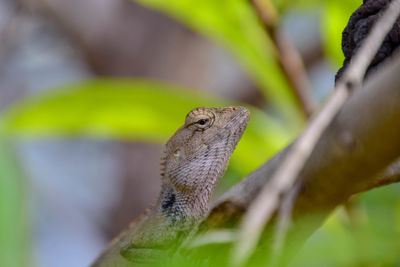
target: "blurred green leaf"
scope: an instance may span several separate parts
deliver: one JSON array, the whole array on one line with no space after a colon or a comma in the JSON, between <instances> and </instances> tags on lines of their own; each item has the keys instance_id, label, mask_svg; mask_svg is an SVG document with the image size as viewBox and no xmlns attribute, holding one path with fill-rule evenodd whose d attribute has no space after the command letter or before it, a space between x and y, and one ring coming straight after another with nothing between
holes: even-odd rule
<instances>
[{"instance_id":1,"label":"blurred green leaf","mask_svg":"<svg viewBox=\"0 0 400 267\"><path fill-rule=\"evenodd\" d=\"M369 242L362 242L369 245L363 245L364 250L363 254L372 255L370 256L376 263L385 263L388 265L393 266L400 262L400 254L399 256L400 247L399 214L398 214L400 202L400 184L394 184L392 185L383 187L372 190L360 197L360 202L365 212L367 222L361 230L361 236L365 236L369 235Z\"/></svg>"},{"instance_id":2,"label":"blurred green leaf","mask_svg":"<svg viewBox=\"0 0 400 267\"><path fill-rule=\"evenodd\" d=\"M10 157L10 151L6 142L6 139L0 129L0 266L15 267L20 267L27 266L28 254L28 249L30 241L30 237L27 230L27 223L28 218L24 204L25 202L25 196L21 180L16 170L16 167L13 161Z\"/></svg>"},{"instance_id":3,"label":"blurred green leaf","mask_svg":"<svg viewBox=\"0 0 400 267\"><path fill-rule=\"evenodd\" d=\"M400 230L399 228L400 187L399 183L394 185L387 186L370 191L361 195L358 200L354 205L351 218L349 218L347 213L341 208L336 211L318 231L314 233L301 250L293 261L291 266L373 266L377 265L390 266L397 266L400 262L400 257L398 252L400 249Z\"/></svg>"},{"instance_id":4,"label":"blurred green leaf","mask_svg":"<svg viewBox=\"0 0 400 267\"><path fill-rule=\"evenodd\" d=\"M280 11L284 13L289 9L296 10L300 10L304 9L311 10L322 10L321 15L321 32L323 40L323 46L325 53L336 69L342 65L344 58L341 47L342 32L347 24L352 13L362 4L362 0L353 1L341 0L298 0L294 1L288 0L271 0Z\"/></svg>"},{"instance_id":5,"label":"blurred green leaf","mask_svg":"<svg viewBox=\"0 0 400 267\"><path fill-rule=\"evenodd\" d=\"M289 266L350 266L355 257L354 250L355 243L351 235L345 227L341 218L343 215L343 209L339 209L332 215L331 215L321 228L314 233L304 245Z\"/></svg>"},{"instance_id":6,"label":"blurred green leaf","mask_svg":"<svg viewBox=\"0 0 400 267\"><path fill-rule=\"evenodd\" d=\"M325 51L331 61L336 67L340 67L343 63L344 57L341 47L342 32L347 24L349 19L351 15L362 3L362 1L330 0L326 2L325 7L321 17L322 19L322 27L321 31L323 36L324 48Z\"/></svg>"},{"instance_id":7,"label":"blurred green leaf","mask_svg":"<svg viewBox=\"0 0 400 267\"><path fill-rule=\"evenodd\" d=\"M245 0L205 0L201 1L185 0L138 0L136 1L146 6L166 13L192 28L212 39L224 45L234 53L246 69L248 73L263 90L269 100L280 109L282 113L293 119L292 123L300 118L298 112L294 96L277 62L275 49L269 38L264 31L260 22L251 5L251 1Z\"/></svg>"},{"instance_id":8,"label":"blurred green leaf","mask_svg":"<svg viewBox=\"0 0 400 267\"><path fill-rule=\"evenodd\" d=\"M11 134L34 137L53 136L59 135L68 136L87 136L153 142L165 142L184 122L185 117L188 111L199 106L224 106L233 104L198 92L185 90L164 83L142 80L124 80L103 79L68 85L39 97L27 99L15 105L6 112L4 119L7 132ZM237 171L242 175L252 170L258 166L285 144L291 136L279 124L262 112L251 107L251 119L248 127L231 161L241 167Z\"/></svg>"}]
</instances>

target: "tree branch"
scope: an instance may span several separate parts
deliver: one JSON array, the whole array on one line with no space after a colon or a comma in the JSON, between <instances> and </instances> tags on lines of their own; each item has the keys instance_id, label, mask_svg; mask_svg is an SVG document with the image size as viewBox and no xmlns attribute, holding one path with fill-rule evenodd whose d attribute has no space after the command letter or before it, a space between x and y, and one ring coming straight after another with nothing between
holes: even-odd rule
<instances>
[{"instance_id":1,"label":"tree branch","mask_svg":"<svg viewBox=\"0 0 400 267\"><path fill-rule=\"evenodd\" d=\"M372 180L370 183L366 183L360 190L360 192L363 192L371 190L371 189L391 184L400 181L400 160L399 158L381 173L376 176L376 179Z\"/></svg>"},{"instance_id":2,"label":"tree branch","mask_svg":"<svg viewBox=\"0 0 400 267\"><path fill-rule=\"evenodd\" d=\"M386 35L393 26L400 12L400 0L394 0L385 11L383 15L374 26L371 32L366 39L359 52L355 56L353 60L338 83L332 96L324 107L310 122L306 129L298 139L291 150L287 155L268 183L266 183L260 193L251 205L243 220L238 240L235 245L232 256L234 262L239 264L243 263L255 248L264 226L272 216L278 207L279 199L282 195L287 194L292 187L298 177L305 163L308 159L320 137L342 107L354 90L360 86L366 71Z\"/></svg>"},{"instance_id":3,"label":"tree branch","mask_svg":"<svg viewBox=\"0 0 400 267\"><path fill-rule=\"evenodd\" d=\"M311 92L311 87L301 58L291 41L285 34L278 30L278 15L272 3L268 0L252 0L255 11L263 23L265 30L270 37L278 53L278 61L282 70L293 90L299 104L306 117L310 117L316 106L314 99Z\"/></svg>"},{"instance_id":4,"label":"tree branch","mask_svg":"<svg viewBox=\"0 0 400 267\"><path fill-rule=\"evenodd\" d=\"M345 202L352 195L369 190L376 187L395 182L400 180L400 161L391 165L400 155L400 92L400 57L397 57L390 65L381 67L381 71L372 76L363 87L356 91L343 106L335 118L329 122L328 127L316 144L309 158L304 164L299 175L302 181L296 200L293 204L292 213L293 223L288 226L288 237L285 244L289 244L290 248L283 251L290 254L298 248L322 223L325 218L333 211L335 207ZM238 223L256 197L268 182L298 141L297 140L221 197L209 214L199 227L198 234L202 234L210 230L229 227L237 227ZM272 230L276 221L271 221L263 228L264 234L261 242L271 250ZM118 249L112 251L109 258L113 263L121 260ZM267 252L264 246L261 251L264 259ZM283 199L277 199L277 206L281 206Z\"/></svg>"},{"instance_id":5,"label":"tree branch","mask_svg":"<svg viewBox=\"0 0 400 267\"><path fill-rule=\"evenodd\" d=\"M323 221L335 207L343 203L352 195L379 186L398 181L400 177L399 172L400 164L391 165L385 172L381 172L400 156L400 90L400 57L396 56L395 60L373 75L360 90L355 91L329 126L318 142L300 174L303 182L299 195L293 207L293 224L289 227L288 242L291 246L289 253L297 248L301 244L321 225ZM236 226L238 221L243 215L262 188L269 180L291 148L292 144L242 181L221 197L199 228L199 234L211 229ZM271 221L264 229L264 233L270 233L269 229L274 225ZM270 240L270 237L265 237L261 240ZM305 220L313 216L313 221Z\"/></svg>"}]
</instances>

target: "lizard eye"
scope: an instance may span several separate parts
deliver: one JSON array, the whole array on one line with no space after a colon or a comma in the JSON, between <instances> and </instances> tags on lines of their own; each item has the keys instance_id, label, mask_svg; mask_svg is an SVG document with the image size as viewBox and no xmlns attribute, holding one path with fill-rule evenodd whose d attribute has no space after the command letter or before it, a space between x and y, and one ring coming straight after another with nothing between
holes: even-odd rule
<instances>
[{"instance_id":1,"label":"lizard eye","mask_svg":"<svg viewBox=\"0 0 400 267\"><path fill-rule=\"evenodd\" d=\"M185 121L185 125L191 126L195 126L197 128L201 130L203 130L212 126L215 118L215 115L210 108L196 108L189 112L187 116Z\"/></svg>"},{"instance_id":2,"label":"lizard eye","mask_svg":"<svg viewBox=\"0 0 400 267\"><path fill-rule=\"evenodd\" d=\"M201 125L205 125L208 121L208 119L202 119L197 122L197 123Z\"/></svg>"},{"instance_id":3,"label":"lizard eye","mask_svg":"<svg viewBox=\"0 0 400 267\"><path fill-rule=\"evenodd\" d=\"M201 128L199 129L204 129L210 127L212 124L212 122L210 118L202 118L200 119L199 119L194 123L196 127Z\"/></svg>"}]
</instances>

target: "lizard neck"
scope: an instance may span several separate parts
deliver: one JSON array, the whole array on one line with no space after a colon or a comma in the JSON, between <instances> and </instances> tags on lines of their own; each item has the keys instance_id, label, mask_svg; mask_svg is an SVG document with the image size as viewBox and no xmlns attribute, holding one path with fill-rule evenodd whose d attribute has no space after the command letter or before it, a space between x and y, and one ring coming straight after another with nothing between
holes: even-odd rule
<instances>
[{"instance_id":1,"label":"lizard neck","mask_svg":"<svg viewBox=\"0 0 400 267\"><path fill-rule=\"evenodd\" d=\"M157 208L165 217L170 218L172 222L181 223L189 223L189 225L191 221L197 221L203 217L208 210L210 197L212 190L211 186L207 184L200 188L196 188L196 190L192 192L188 191L181 191L175 187L171 184L163 184L161 192L159 198L157 202Z\"/></svg>"}]
</instances>

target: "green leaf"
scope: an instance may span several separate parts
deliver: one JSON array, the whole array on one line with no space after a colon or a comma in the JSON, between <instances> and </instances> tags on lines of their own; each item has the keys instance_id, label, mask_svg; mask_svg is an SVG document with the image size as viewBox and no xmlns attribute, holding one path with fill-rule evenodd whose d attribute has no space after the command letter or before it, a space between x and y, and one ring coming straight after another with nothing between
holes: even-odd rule
<instances>
[{"instance_id":1,"label":"green leaf","mask_svg":"<svg viewBox=\"0 0 400 267\"><path fill-rule=\"evenodd\" d=\"M333 0L329 0L326 4L322 16L322 27L321 31L323 36L324 45L324 49L330 60L336 67L340 67L343 63L344 57L341 47L342 32L347 24L349 19L351 15L362 3L362 1Z\"/></svg>"},{"instance_id":2,"label":"green leaf","mask_svg":"<svg viewBox=\"0 0 400 267\"><path fill-rule=\"evenodd\" d=\"M27 266L28 254L30 239L28 235L27 224L26 207L24 206L25 200L24 190L21 178L16 170L17 169L13 161L10 156L10 150L6 143L6 138L0 131L0 266L17 267Z\"/></svg>"},{"instance_id":3,"label":"green leaf","mask_svg":"<svg viewBox=\"0 0 400 267\"><path fill-rule=\"evenodd\" d=\"M321 228L314 233L305 244L292 262L291 266L371 266L375 265L392 266L397 266L400 261L399 253L400 245L399 211L400 203L400 184L394 184L392 185L378 188L365 193L358 197L356 202L353 201L350 213L345 213L343 208L339 208L324 224Z\"/></svg>"},{"instance_id":4,"label":"green leaf","mask_svg":"<svg viewBox=\"0 0 400 267\"><path fill-rule=\"evenodd\" d=\"M69 136L88 136L100 138L110 138L152 142L164 142L183 124L187 112L198 106L224 106L233 104L199 92L185 90L164 83L142 80L132 80L102 79L67 85L62 88L40 96L27 99L16 104L5 113L4 120L6 130L10 134L28 137ZM251 118L249 125L232 159L241 175L246 173L258 166L289 141L290 135L275 121L262 112L254 108L250 108Z\"/></svg>"},{"instance_id":5,"label":"green leaf","mask_svg":"<svg viewBox=\"0 0 400 267\"><path fill-rule=\"evenodd\" d=\"M275 49L269 38L265 32L260 22L251 5L251 1L245 0L205 0L201 1L187 0L138 0L138 2L146 6L163 12L177 19L183 23L210 38L222 44L230 50L237 57L249 74L260 87L272 104L279 108L282 113L295 121L299 120L299 115L294 96L277 62Z\"/></svg>"}]
</instances>

